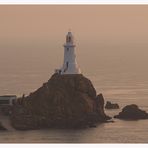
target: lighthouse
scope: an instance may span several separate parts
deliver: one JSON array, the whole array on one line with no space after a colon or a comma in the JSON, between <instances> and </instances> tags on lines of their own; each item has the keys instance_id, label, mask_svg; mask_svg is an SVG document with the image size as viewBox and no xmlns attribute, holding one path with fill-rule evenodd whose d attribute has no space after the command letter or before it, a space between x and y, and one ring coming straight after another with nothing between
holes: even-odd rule
<instances>
[{"instance_id":1,"label":"lighthouse","mask_svg":"<svg viewBox=\"0 0 148 148\"><path fill-rule=\"evenodd\" d=\"M75 46L74 42L74 38L71 32L68 32L66 36L66 43L64 45L64 60L62 68L59 70L57 70L55 71L63 75L66 74L81 74L80 68L78 66L76 59Z\"/></svg>"}]
</instances>

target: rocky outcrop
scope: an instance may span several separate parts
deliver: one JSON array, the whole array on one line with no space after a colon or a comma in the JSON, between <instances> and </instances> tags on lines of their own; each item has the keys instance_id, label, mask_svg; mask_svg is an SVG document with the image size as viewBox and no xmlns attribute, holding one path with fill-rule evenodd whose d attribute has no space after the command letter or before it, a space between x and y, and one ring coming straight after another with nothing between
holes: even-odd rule
<instances>
[{"instance_id":1,"label":"rocky outcrop","mask_svg":"<svg viewBox=\"0 0 148 148\"><path fill-rule=\"evenodd\" d=\"M66 75L54 74L47 83L44 83L42 87L37 90L29 95L30 96L20 98L17 100L17 104L13 107L12 111L11 120L12 125L17 129L33 129L46 127L65 128L77 128L81 127L92 126L98 122L104 122L110 118L104 113L104 99L102 94L96 96L96 91L92 84L90 80L85 77L81 74L73 75Z\"/></svg>"},{"instance_id":2,"label":"rocky outcrop","mask_svg":"<svg viewBox=\"0 0 148 148\"><path fill-rule=\"evenodd\" d=\"M118 114L119 115L114 116L114 118L125 119L133 120L142 119L148 119L148 113L147 113L144 111L140 109L139 108L137 105L133 104L132 105L128 105L123 108L122 110L123 111Z\"/></svg>"},{"instance_id":3,"label":"rocky outcrop","mask_svg":"<svg viewBox=\"0 0 148 148\"><path fill-rule=\"evenodd\" d=\"M107 109L119 109L119 105L116 103L112 103L109 101L107 101L105 107Z\"/></svg>"}]
</instances>

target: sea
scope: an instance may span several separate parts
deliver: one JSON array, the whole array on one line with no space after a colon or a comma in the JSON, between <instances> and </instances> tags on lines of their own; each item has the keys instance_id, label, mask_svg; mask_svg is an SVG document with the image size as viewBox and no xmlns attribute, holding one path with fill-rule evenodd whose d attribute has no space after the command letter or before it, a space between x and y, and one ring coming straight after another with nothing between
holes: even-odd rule
<instances>
[{"instance_id":1,"label":"sea","mask_svg":"<svg viewBox=\"0 0 148 148\"><path fill-rule=\"evenodd\" d=\"M137 104L142 109L148 112L148 70L147 66L148 60L148 56L147 51L144 47L142 48L136 46L136 49L130 46L124 45L122 48L105 46L100 47L96 46L92 48L92 45L88 45L87 48L79 43L79 47L77 50L77 61L84 76L85 76L91 80L98 94L102 93L106 101L110 101L114 103L118 103L121 109L111 110L105 110L106 114L112 117L120 112L124 106L131 104ZM148 120L126 121L112 118L115 122L98 124L96 128L80 129L47 129L39 130L19 131L12 128L7 117L0 115L0 122L9 130L5 131L0 131L0 143L148 143ZM54 69L58 68L62 65L63 59L63 50L62 46L58 45L54 48L46 47L38 48L31 47L25 50L20 50L19 48L11 50L10 49L0 50L0 95L12 94L18 96L27 95L43 85L44 82L48 81L54 72Z\"/></svg>"}]
</instances>

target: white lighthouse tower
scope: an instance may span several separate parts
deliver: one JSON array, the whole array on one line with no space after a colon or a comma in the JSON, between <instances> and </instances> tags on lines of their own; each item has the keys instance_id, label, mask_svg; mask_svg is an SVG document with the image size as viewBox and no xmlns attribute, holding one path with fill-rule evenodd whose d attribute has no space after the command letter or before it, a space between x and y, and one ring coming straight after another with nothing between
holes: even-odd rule
<instances>
[{"instance_id":1,"label":"white lighthouse tower","mask_svg":"<svg viewBox=\"0 0 148 148\"><path fill-rule=\"evenodd\" d=\"M66 36L66 43L64 45L64 62L62 68L60 69L60 73L63 74L81 74L81 72L77 64L76 60L75 47L74 40L73 36L71 32L68 32Z\"/></svg>"}]
</instances>

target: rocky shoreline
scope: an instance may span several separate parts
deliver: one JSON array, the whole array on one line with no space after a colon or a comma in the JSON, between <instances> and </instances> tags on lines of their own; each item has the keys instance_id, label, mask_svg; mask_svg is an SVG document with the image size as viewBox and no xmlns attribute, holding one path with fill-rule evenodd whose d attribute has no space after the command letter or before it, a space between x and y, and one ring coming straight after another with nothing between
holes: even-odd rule
<instances>
[{"instance_id":1,"label":"rocky shoreline","mask_svg":"<svg viewBox=\"0 0 148 148\"><path fill-rule=\"evenodd\" d=\"M37 90L26 97L19 98L16 104L12 107L11 122L12 126L16 129L23 130L33 129L48 128L81 128L95 126L95 124L101 122L105 122L111 118L105 114L104 109L104 99L102 94L97 95L95 89L92 84L90 80L85 77L81 74L71 75L64 75L54 74L47 83L44 83L42 87Z\"/></svg>"},{"instance_id":2,"label":"rocky shoreline","mask_svg":"<svg viewBox=\"0 0 148 148\"><path fill-rule=\"evenodd\" d=\"M73 75L64 75L54 74L51 78L38 89L36 91L25 97L24 95L16 100L14 105L10 107L2 108L1 111L5 115L9 116L12 127L18 130L30 130L34 129L55 128L64 128L69 129L95 127L99 123L115 122L112 120L112 118L105 114L104 109L119 109L119 105L116 103L112 103L107 101L104 108L105 100L102 94L97 94L95 89L90 80L81 74ZM113 117L116 118L125 120L129 120L148 119L148 113L142 110L137 106L137 105L134 104L125 106L119 114ZM0 124L1 131L7 129Z\"/></svg>"}]
</instances>

